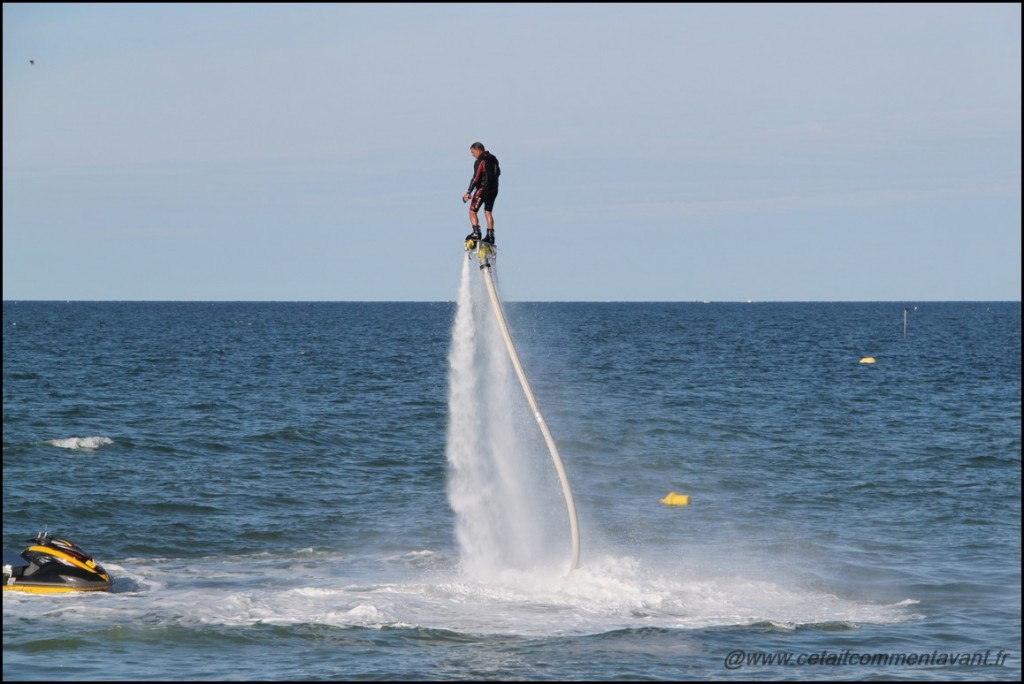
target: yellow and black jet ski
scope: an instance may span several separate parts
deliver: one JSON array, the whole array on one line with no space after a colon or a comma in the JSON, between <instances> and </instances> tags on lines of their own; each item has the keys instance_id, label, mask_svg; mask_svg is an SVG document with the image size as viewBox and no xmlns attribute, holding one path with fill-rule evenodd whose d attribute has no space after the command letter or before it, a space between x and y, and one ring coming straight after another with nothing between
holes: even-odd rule
<instances>
[{"instance_id":1,"label":"yellow and black jet ski","mask_svg":"<svg viewBox=\"0 0 1024 684\"><path fill-rule=\"evenodd\" d=\"M44 531L31 540L33 544L18 555L4 553L3 578L3 591L20 591L32 593L56 593L86 591L103 591L111 589L112 581L106 570L76 544L64 539L56 538Z\"/></svg>"}]
</instances>

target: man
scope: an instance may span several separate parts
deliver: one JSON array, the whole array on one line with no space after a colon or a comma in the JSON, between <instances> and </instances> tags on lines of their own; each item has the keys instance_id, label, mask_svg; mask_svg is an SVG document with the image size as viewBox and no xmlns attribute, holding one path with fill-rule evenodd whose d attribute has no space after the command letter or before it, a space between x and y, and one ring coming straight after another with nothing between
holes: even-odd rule
<instances>
[{"instance_id":1,"label":"man","mask_svg":"<svg viewBox=\"0 0 1024 684\"><path fill-rule=\"evenodd\" d=\"M497 158L487 151L482 143L474 142L471 146L470 151L475 160L473 175L468 190L462 197L464 203L471 200L469 215L473 232L467 236L466 240L484 241L493 245L495 242L492 210L498 191L498 180L500 173L500 168ZM482 238L477 212L483 204L487 228L487 236Z\"/></svg>"}]
</instances>

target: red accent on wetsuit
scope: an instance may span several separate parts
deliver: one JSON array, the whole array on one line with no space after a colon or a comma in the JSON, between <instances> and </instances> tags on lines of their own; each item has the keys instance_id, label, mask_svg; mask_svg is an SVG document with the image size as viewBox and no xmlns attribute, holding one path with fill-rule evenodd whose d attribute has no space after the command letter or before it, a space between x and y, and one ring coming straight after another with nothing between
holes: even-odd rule
<instances>
[{"instance_id":1,"label":"red accent on wetsuit","mask_svg":"<svg viewBox=\"0 0 1024 684\"><path fill-rule=\"evenodd\" d=\"M486 162L484 156L482 155L475 162L474 174L468 189L467 192L473 192L474 188L478 187L481 189L485 188L487 184L486 181Z\"/></svg>"}]
</instances>

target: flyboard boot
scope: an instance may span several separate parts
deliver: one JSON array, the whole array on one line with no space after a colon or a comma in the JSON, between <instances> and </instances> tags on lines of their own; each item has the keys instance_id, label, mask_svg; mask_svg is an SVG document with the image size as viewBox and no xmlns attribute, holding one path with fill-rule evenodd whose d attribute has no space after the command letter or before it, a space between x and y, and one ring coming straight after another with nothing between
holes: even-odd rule
<instances>
[{"instance_id":1,"label":"flyboard boot","mask_svg":"<svg viewBox=\"0 0 1024 684\"><path fill-rule=\"evenodd\" d=\"M474 226L471 234L466 237L465 244L465 249L469 258L475 254L477 258L481 269L490 268L496 257L496 249L494 245L494 238L493 231L488 231L487 237L483 237L481 232L479 226Z\"/></svg>"}]
</instances>

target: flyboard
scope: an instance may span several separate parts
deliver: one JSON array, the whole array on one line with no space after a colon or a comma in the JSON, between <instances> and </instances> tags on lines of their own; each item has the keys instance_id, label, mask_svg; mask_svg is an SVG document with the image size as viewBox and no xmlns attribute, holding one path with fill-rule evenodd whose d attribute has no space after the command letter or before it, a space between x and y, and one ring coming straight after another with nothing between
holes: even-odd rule
<instances>
[{"instance_id":1,"label":"flyboard","mask_svg":"<svg viewBox=\"0 0 1024 684\"><path fill-rule=\"evenodd\" d=\"M557 447L542 415L510 334L492 273L492 268L497 256L497 250L493 244L469 237L464 245L469 259L475 256L478 262L486 284L492 306L508 352L529 405L540 428L555 467L566 503L569 520L572 546L571 569L578 569L580 550L578 520L572 492Z\"/></svg>"}]
</instances>

